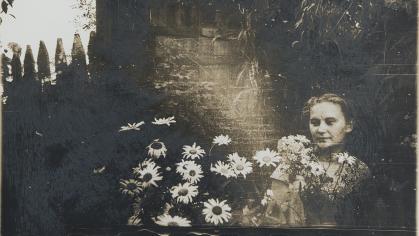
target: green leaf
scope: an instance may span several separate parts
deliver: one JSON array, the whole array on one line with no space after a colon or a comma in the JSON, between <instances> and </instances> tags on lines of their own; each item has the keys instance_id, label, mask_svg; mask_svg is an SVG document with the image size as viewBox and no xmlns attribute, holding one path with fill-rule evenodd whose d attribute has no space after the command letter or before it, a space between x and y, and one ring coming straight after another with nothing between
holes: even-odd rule
<instances>
[{"instance_id":1,"label":"green leaf","mask_svg":"<svg viewBox=\"0 0 419 236\"><path fill-rule=\"evenodd\" d=\"M3 12L6 13L7 13L8 9L8 3L7 2L3 0L1 6Z\"/></svg>"}]
</instances>

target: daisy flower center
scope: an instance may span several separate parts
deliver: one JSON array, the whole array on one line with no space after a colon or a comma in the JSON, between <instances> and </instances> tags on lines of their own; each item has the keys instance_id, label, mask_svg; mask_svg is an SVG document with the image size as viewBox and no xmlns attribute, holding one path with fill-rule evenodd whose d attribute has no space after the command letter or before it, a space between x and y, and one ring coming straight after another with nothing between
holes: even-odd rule
<instances>
[{"instance_id":1,"label":"daisy flower center","mask_svg":"<svg viewBox=\"0 0 419 236\"><path fill-rule=\"evenodd\" d=\"M146 173L145 175L144 173L143 180L145 182L149 182L152 178L153 177L151 173Z\"/></svg>"},{"instance_id":2,"label":"daisy flower center","mask_svg":"<svg viewBox=\"0 0 419 236\"><path fill-rule=\"evenodd\" d=\"M269 156L265 156L261 159L265 162L270 162L271 161L271 157Z\"/></svg>"},{"instance_id":3,"label":"daisy flower center","mask_svg":"<svg viewBox=\"0 0 419 236\"><path fill-rule=\"evenodd\" d=\"M222 208L218 206L214 206L212 209L213 214L217 215L221 215L222 213Z\"/></svg>"},{"instance_id":4,"label":"daisy flower center","mask_svg":"<svg viewBox=\"0 0 419 236\"><path fill-rule=\"evenodd\" d=\"M236 169L240 171L243 170L244 170L244 166L240 164L238 164L237 166L236 164Z\"/></svg>"},{"instance_id":5,"label":"daisy flower center","mask_svg":"<svg viewBox=\"0 0 419 236\"><path fill-rule=\"evenodd\" d=\"M156 142L154 143L153 143L149 146L153 149L157 149L157 150L162 148L162 144L160 142Z\"/></svg>"},{"instance_id":6,"label":"daisy flower center","mask_svg":"<svg viewBox=\"0 0 419 236\"><path fill-rule=\"evenodd\" d=\"M188 189L184 188L182 190L181 188L178 192L178 195L181 196L186 196L188 193Z\"/></svg>"},{"instance_id":7,"label":"daisy flower center","mask_svg":"<svg viewBox=\"0 0 419 236\"><path fill-rule=\"evenodd\" d=\"M197 154L197 150L196 149L192 149L188 152L193 155L196 154Z\"/></svg>"},{"instance_id":8,"label":"daisy flower center","mask_svg":"<svg viewBox=\"0 0 419 236\"><path fill-rule=\"evenodd\" d=\"M192 170L189 172L190 177L191 176L195 176L196 175L196 171Z\"/></svg>"},{"instance_id":9,"label":"daisy flower center","mask_svg":"<svg viewBox=\"0 0 419 236\"><path fill-rule=\"evenodd\" d=\"M170 226L178 226L180 225L176 222L172 221L170 222L168 222L167 225Z\"/></svg>"},{"instance_id":10,"label":"daisy flower center","mask_svg":"<svg viewBox=\"0 0 419 236\"><path fill-rule=\"evenodd\" d=\"M127 189L130 190L135 190L137 187L138 186L134 183L131 183L127 184Z\"/></svg>"}]
</instances>

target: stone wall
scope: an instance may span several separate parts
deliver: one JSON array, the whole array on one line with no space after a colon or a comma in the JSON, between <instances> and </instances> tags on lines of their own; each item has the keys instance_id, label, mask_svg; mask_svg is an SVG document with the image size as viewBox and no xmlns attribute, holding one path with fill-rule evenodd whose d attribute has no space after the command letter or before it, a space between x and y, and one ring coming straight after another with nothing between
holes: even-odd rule
<instances>
[{"instance_id":1,"label":"stone wall","mask_svg":"<svg viewBox=\"0 0 419 236\"><path fill-rule=\"evenodd\" d=\"M193 121L191 125L201 129L203 134L208 135L227 134L232 138L237 149L249 155L262 148L275 148L279 135L276 129L277 116L270 105L270 75L258 68L257 62L248 61L241 55L237 40L215 40L206 37L188 38L180 38L160 36L156 40L156 72L153 76L152 80L155 87L170 96L172 102L165 108L168 113L173 112L179 117ZM201 137L207 140L213 137Z\"/></svg>"}]
</instances>

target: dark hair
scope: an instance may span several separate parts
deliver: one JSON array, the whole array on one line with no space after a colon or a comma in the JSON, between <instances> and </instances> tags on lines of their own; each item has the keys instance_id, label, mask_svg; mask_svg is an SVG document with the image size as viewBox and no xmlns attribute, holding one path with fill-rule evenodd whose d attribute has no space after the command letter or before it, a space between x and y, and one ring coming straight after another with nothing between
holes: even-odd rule
<instances>
[{"instance_id":1,"label":"dark hair","mask_svg":"<svg viewBox=\"0 0 419 236\"><path fill-rule=\"evenodd\" d=\"M313 106L322 102L330 102L339 105L345 118L346 122L350 122L354 119L351 107L349 105L343 98L335 94L331 93L327 93L317 97L311 97L305 104L303 110L303 115L308 118L310 114L310 110Z\"/></svg>"}]
</instances>

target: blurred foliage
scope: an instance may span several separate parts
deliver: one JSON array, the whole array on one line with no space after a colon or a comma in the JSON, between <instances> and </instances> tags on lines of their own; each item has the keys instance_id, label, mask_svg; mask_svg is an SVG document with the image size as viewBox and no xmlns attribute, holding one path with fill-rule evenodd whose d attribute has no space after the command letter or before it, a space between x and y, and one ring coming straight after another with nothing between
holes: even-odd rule
<instances>
[{"instance_id":1,"label":"blurred foliage","mask_svg":"<svg viewBox=\"0 0 419 236\"><path fill-rule=\"evenodd\" d=\"M313 45L317 43L329 40L334 40L336 44L338 39L344 38L348 40L355 40L362 39L376 29L375 26L388 18L389 12L385 14L388 9L401 12L404 11L411 17L415 16L416 1L410 0L370 0L366 1L360 0L347 0L343 1L329 0L302 0L296 10L296 18L294 26L295 30L300 34L300 41L305 41Z\"/></svg>"},{"instance_id":2,"label":"blurred foliage","mask_svg":"<svg viewBox=\"0 0 419 236\"><path fill-rule=\"evenodd\" d=\"M78 16L74 20L77 25L81 27L85 30L95 30L96 26L96 0L76 0L76 2L73 6L74 10L75 9L81 10Z\"/></svg>"}]
</instances>

